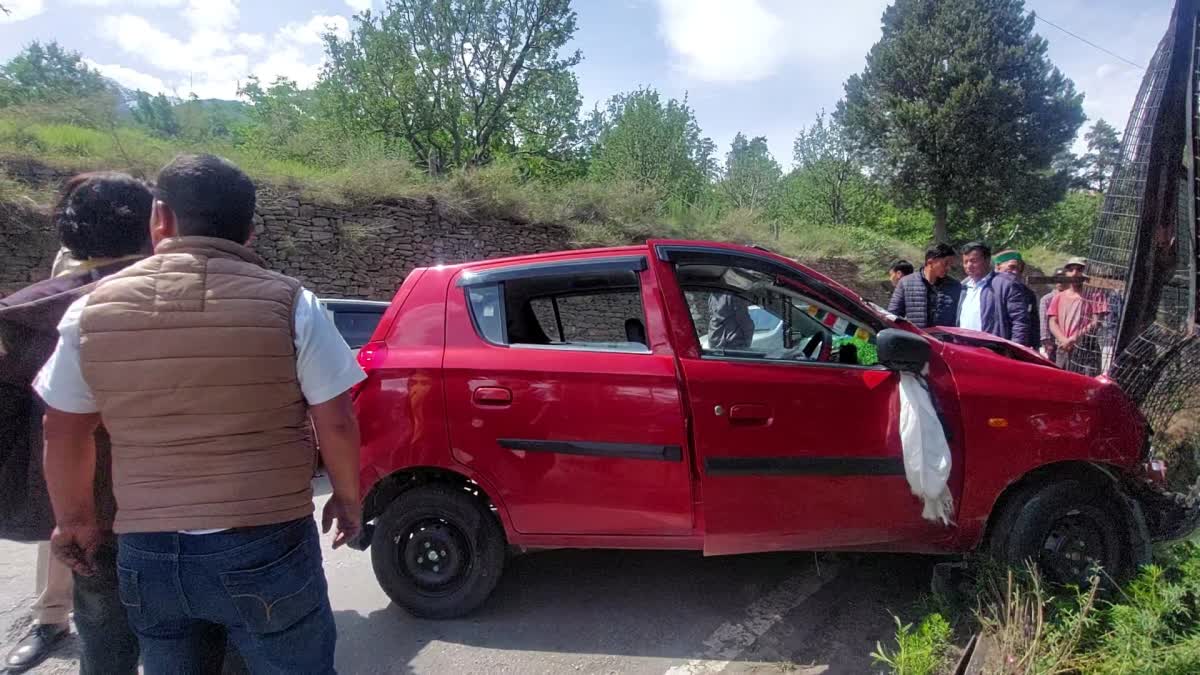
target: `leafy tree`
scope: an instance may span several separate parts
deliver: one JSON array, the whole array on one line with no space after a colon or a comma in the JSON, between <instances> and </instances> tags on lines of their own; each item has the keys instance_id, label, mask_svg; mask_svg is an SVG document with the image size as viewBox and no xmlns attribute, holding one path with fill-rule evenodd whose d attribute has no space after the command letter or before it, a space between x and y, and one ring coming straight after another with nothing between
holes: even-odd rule
<instances>
[{"instance_id":1,"label":"leafy tree","mask_svg":"<svg viewBox=\"0 0 1200 675\"><path fill-rule=\"evenodd\" d=\"M371 132L404 141L433 175L445 172L448 168L484 164L505 147L552 154L578 112L579 96L572 68L581 60L580 52L559 53L576 31L576 17L567 0L391 0L379 17L366 12L356 17L351 37L343 40L332 34L325 37L328 60L322 76L321 91L332 98L332 110L345 128Z\"/></svg>"},{"instance_id":2,"label":"leafy tree","mask_svg":"<svg viewBox=\"0 0 1200 675\"><path fill-rule=\"evenodd\" d=\"M1033 33L1034 18L1024 12L1023 0L898 0L884 12L882 38L870 51L864 71L849 78L838 114L860 145L878 157L873 166L904 202L926 206L934 212L934 239L949 241L949 212L971 212L976 219L994 219L1017 213L1036 213L1059 199L1065 186L1052 169L1053 159L1071 143L1085 116L1072 82L1048 62L1046 41Z\"/></svg>"},{"instance_id":3,"label":"leafy tree","mask_svg":"<svg viewBox=\"0 0 1200 675\"><path fill-rule=\"evenodd\" d=\"M1088 152L1083 158L1083 178L1088 187L1102 193L1105 191L1120 159L1121 141L1117 130L1103 119L1099 119L1085 135Z\"/></svg>"},{"instance_id":4,"label":"leafy tree","mask_svg":"<svg viewBox=\"0 0 1200 675\"><path fill-rule=\"evenodd\" d=\"M293 159L314 161L319 148L319 141L308 132L315 119L316 99L313 90L301 90L294 81L281 76L265 87L257 77L251 75L237 92L250 103L248 114L250 122L244 133L244 145L265 155Z\"/></svg>"},{"instance_id":5,"label":"leafy tree","mask_svg":"<svg viewBox=\"0 0 1200 675\"><path fill-rule=\"evenodd\" d=\"M592 151L590 175L603 181L633 181L686 204L695 204L707 190L715 168L712 156L715 149L713 142L702 134L694 115L686 100L670 99L664 104L658 92L652 89L640 89L634 92L614 96L603 111L597 110L589 123L596 138Z\"/></svg>"},{"instance_id":6,"label":"leafy tree","mask_svg":"<svg viewBox=\"0 0 1200 675\"><path fill-rule=\"evenodd\" d=\"M0 106L40 103L54 103L89 98L109 93L109 85L99 72L87 66L79 53L65 50L55 41L44 45L35 40L0 68Z\"/></svg>"},{"instance_id":7,"label":"leafy tree","mask_svg":"<svg viewBox=\"0 0 1200 675\"><path fill-rule=\"evenodd\" d=\"M146 91L138 90L135 95L135 100L131 113L135 121L164 136L178 136L180 132L180 125L172 103L162 92L152 98Z\"/></svg>"},{"instance_id":8,"label":"leafy tree","mask_svg":"<svg viewBox=\"0 0 1200 675\"><path fill-rule=\"evenodd\" d=\"M789 177L788 206L795 214L810 222L840 225L849 223L861 224L862 216L873 200L873 193L865 178L861 156L850 141L842 124L835 118L828 117L822 110L811 126L801 130L793 143L793 157L796 168Z\"/></svg>"},{"instance_id":9,"label":"leafy tree","mask_svg":"<svg viewBox=\"0 0 1200 675\"><path fill-rule=\"evenodd\" d=\"M767 206L778 184L782 174L781 168L771 155L767 145L767 139L761 136L748 140L742 133L738 133L733 140L725 162L724 175L720 185L722 193L733 207L757 210Z\"/></svg>"}]
</instances>

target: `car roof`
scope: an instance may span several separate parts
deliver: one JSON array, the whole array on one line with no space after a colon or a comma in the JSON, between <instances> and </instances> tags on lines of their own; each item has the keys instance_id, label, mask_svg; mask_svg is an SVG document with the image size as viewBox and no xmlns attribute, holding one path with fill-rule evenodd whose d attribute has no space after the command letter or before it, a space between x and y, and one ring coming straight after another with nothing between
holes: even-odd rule
<instances>
[{"instance_id":1,"label":"car roof","mask_svg":"<svg viewBox=\"0 0 1200 675\"><path fill-rule=\"evenodd\" d=\"M565 261L619 255L650 255L652 248L660 246L695 248L734 252L771 259L783 264L796 267L806 275L815 279L851 298L861 299L861 294L819 272L793 259L759 246L750 246L702 240L650 240L646 244L625 246L556 251L438 266L427 268L440 270L452 276L459 271L467 269L477 271L513 265L557 261Z\"/></svg>"}]
</instances>

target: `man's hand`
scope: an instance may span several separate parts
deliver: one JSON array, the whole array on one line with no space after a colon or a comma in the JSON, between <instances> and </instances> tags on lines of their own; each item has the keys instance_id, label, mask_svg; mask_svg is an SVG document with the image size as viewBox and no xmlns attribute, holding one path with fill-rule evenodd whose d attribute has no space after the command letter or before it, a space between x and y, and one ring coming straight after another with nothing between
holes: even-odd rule
<instances>
[{"instance_id":1,"label":"man's hand","mask_svg":"<svg viewBox=\"0 0 1200 675\"><path fill-rule=\"evenodd\" d=\"M52 551L57 558L78 574L91 577L96 573L95 556L102 539L101 530L96 524L89 525L60 525L53 531L50 541Z\"/></svg>"},{"instance_id":2,"label":"man's hand","mask_svg":"<svg viewBox=\"0 0 1200 675\"><path fill-rule=\"evenodd\" d=\"M337 533L333 542L333 548L336 549L358 536L362 529L360 505L356 499L350 499L339 496L335 493L326 503L323 510L322 523L322 530L325 534L330 531L333 521L337 520Z\"/></svg>"}]
</instances>

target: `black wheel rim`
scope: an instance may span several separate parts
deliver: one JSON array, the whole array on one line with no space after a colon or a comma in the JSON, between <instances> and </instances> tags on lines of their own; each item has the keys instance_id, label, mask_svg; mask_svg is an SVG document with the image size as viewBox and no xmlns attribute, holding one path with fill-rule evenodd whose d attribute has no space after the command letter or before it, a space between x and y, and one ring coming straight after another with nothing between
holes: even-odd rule
<instances>
[{"instance_id":1,"label":"black wheel rim","mask_svg":"<svg viewBox=\"0 0 1200 675\"><path fill-rule=\"evenodd\" d=\"M1039 567L1052 581L1063 584L1075 584L1086 588L1097 569L1107 565L1108 549L1104 526L1094 514L1079 510L1073 510L1056 519L1049 529L1039 552Z\"/></svg>"},{"instance_id":2,"label":"black wheel rim","mask_svg":"<svg viewBox=\"0 0 1200 675\"><path fill-rule=\"evenodd\" d=\"M461 586L469 574L473 563L473 551L469 540L458 526L444 518L425 518L416 522L396 537L395 543L401 570L422 593L429 595L446 595L452 593Z\"/></svg>"}]
</instances>

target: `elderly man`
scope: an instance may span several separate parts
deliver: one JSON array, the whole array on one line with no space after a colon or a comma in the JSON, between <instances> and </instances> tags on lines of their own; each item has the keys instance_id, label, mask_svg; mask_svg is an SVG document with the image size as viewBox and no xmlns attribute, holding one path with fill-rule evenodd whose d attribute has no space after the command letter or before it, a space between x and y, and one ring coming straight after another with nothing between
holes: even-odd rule
<instances>
[{"instance_id":1,"label":"elderly man","mask_svg":"<svg viewBox=\"0 0 1200 675\"><path fill-rule=\"evenodd\" d=\"M1022 284L1009 274L997 274L993 269L990 247L981 242L970 242L962 248L963 265L966 276L962 285L962 294L959 304L958 326L964 328L988 333L1035 349L1038 345L1033 341L1027 297Z\"/></svg>"},{"instance_id":2,"label":"elderly man","mask_svg":"<svg viewBox=\"0 0 1200 675\"><path fill-rule=\"evenodd\" d=\"M1011 275L1018 283L1018 288L1025 296L1029 318L1029 332L1028 341L1026 345L1036 349L1042 341L1041 314L1037 295L1025 282L1026 264L1020 251L1009 249L1000 252L995 255L993 261L997 273Z\"/></svg>"}]
</instances>

